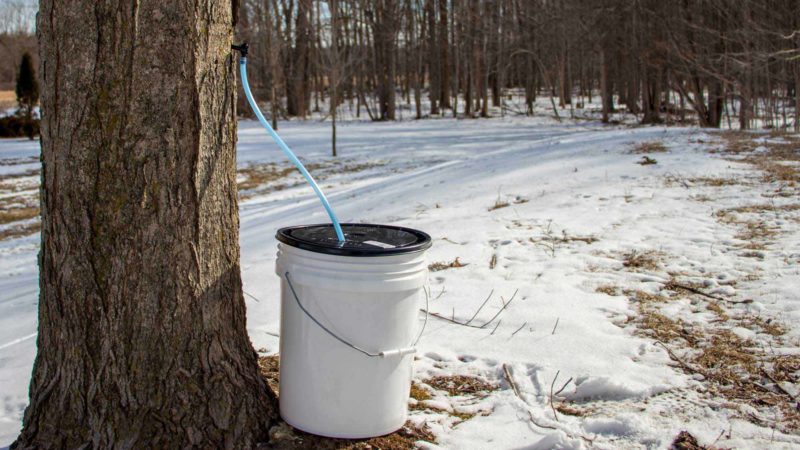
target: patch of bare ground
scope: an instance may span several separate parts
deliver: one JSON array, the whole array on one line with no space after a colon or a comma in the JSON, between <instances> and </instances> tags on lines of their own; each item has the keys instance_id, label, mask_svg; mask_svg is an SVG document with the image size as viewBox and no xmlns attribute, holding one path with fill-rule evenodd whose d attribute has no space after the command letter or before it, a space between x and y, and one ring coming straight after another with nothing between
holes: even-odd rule
<instances>
[{"instance_id":1,"label":"patch of bare ground","mask_svg":"<svg viewBox=\"0 0 800 450\"><path fill-rule=\"evenodd\" d=\"M297 171L293 166L285 166L272 163L253 164L237 168L239 179L237 186L240 193L240 199L246 199L258 194L270 191L280 190L290 187L285 183L278 183ZM321 181L326 179L335 174L358 173L373 168L385 165L385 161L357 162L350 160L333 160L315 163L309 163L305 165L308 170L313 173L316 180ZM267 185L273 185L267 190L262 189L257 192L254 191Z\"/></svg>"},{"instance_id":2,"label":"patch of bare ground","mask_svg":"<svg viewBox=\"0 0 800 450\"><path fill-rule=\"evenodd\" d=\"M686 431L681 431L675 438L670 446L670 450L717 450L717 447L701 445L695 437Z\"/></svg>"},{"instance_id":3,"label":"patch of bare ground","mask_svg":"<svg viewBox=\"0 0 800 450\"><path fill-rule=\"evenodd\" d=\"M434 389L446 392L450 396L472 395L473 394L485 393L497 390L500 386L485 381L477 377L461 375L450 375L446 376L436 376L423 381Z\"/></svg>"},{"instance_id":4,"label":"patch of bare ground","mask_svg":"<svg viewBox=\"0 0 800 450\"><path fill-rule=\"evenodd\" d=\"M339 439L313 435L293 428L285 422L281 421L270 430L270 445L259 447L264 449L295 450L364 450L371 449L404 450L418 448L417 442L435 443L436 439L429 427L424 423L419 425L409 421L400 429L394 432L383 436L366 439ZM279 359L277 355L259 357L259 365L262 375L273 390L278 396L279 374Z\"/></svg>"},{"instance_id":5,"label":"patch of bare ground","mask_svg":"<svg viewBox=\"0 0 800 450\"><path fill-rule=\"evenodd\" d=\"M663 153L668 151L666 147L662 141L654 140L656 141L651 141L641 142L634 145L630 152L630 153L635 154Z\"/></svg>"},{"instance_id":6,"label":"patch of bare ground","mask_svg":"<svg viewBox=\"0 0 800 450\"><path fill-rule=\"evenodd\" d=\"M377 449L386 450L405 450L418 448L417 442L435 443L436 439L427 424L417 425L409 421L399 430L383 436L366 439L345 439L331 438L314 435L292 428L285 422L281 422L270 430L270 444L263 449L286 450L373 450Z\"/></svg>"},{"instance_id":7,"label":"patch of bare ground","mask_svg":"<svg viewBox=\"0 0 800 450\"><path fill-rule=\"evenodd\" d=\"M251 197L256 194L253 192L242 192L245 191L251 191L264 185L281 180L289 176L294 170L294 168L288 167L281 167L276 164L254 164L238 168L237 173L240 177L237 183L240 199L246 199ZM273 189L280 190L286 186L278 185Z\"/></svg>"}]
</instances>

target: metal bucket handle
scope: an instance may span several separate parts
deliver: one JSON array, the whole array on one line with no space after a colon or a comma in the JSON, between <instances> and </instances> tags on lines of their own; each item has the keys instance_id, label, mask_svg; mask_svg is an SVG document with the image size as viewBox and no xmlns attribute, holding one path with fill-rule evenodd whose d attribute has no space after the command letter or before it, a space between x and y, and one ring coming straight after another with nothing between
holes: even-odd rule
<instances>
[{"instance_id":1,"label":"metal bucket handle","mask_svg":"<svg viewBox=\"0 0 800 450\"><path fill-rule=\"evenodd\" d=\"M378 357L403 356L416 353L416 346L423 334L428 321L429 295L428 291L424 289L426 296L425 320L422 329L417 337L409 347L382 351L375 353L370 352L359 347L349 342L326 327L307 310L302 304L291 281L288 270L284 275L288 285L298 306L301 310L307 316L317 325L328 334L340 342L353 349L369 357Z\"/></svg>"}]
</instances>

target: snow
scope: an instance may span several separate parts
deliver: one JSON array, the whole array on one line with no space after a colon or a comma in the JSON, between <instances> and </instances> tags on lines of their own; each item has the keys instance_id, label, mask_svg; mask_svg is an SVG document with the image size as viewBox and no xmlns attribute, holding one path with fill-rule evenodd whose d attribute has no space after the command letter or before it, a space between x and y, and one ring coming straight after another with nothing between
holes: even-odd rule
<instances>
[{"instance_id":1,"label":"snow","mask_svg":"<svg viewBox=\"0 0 800 450\"><path fill-rule=\"evenodd\" d=\"M734 430L714 445L742 448L789 448L800 445L800 438L752 424L701 392L701 382L673 367L666 351L624 321L636 313L636 299L594 291L602 285L617 285L655 294L673 272L680 272L715 295L758 300L741 306L783 318L796 338L800 316L799 223L785 222L778 247L760 251L763 257L741 257L735 230L714 220L714 210L764 201L740 186L707 186L689 180L705 177L757 177L752 168L708 153L715 139L694 128L608 127L595 122L509 117L489 120L435 119L392 123L342 122L338 127L340 156L350 162L376 164L359 172L327 170L321 184L342 221L395 224L426 230L434 239L429 262L459 261L468 265L430 273L431 311L466 322L491 294L491 298L473 323L484 324L511 302L487 328L469 328L431 317L419 346L414 377L417 382L438 375L473 375L501 387L480 399L436 395L424 405L439 412L414 411L410 419L429 425L439 441L432 448L525 448L529 449L632 448L667 448L679 431L688 430L706 445L716 441L722 430ZM328 218L309 189L293 174L286 189L258 193L240 203L242 272L248 309L248 330L254 347L271 354L278 350L279 280L273 271L276 251L275 230L284 226L323 222ZM0 241L0 446L11 443L20 427L35 350L38 235ZM329 123L281 122L279 132L302 159L313 162L329 162ZM255 121L242 121L239 128L238 165L276 163L285 166L282 155ZM585 417L559 414L556 421L550 406L551 383L559 387L572 378L562 397L595 410ZM621 253L650 250L670 257L658 269L622 270ZM0 158L37 158L38 143L22 140L0 141ZM689 322L708 322L713 316L707 311L696 312L689 299L671 302L666 313ZM642 156L629 153L634 144L660 139L670 151L651 155L659 163L645 166L635 164ZM37 164L0 166L0 174L24 172ZM743 327L733 333L757 340L761 336ZM517 397L505 378L504 365L521 393ZM477 413L462 423L447 412ZM700 195L715 195L714 203L692 200ZM745 275L760 272L760 280L743 282ZM592 243L562 237L594 237ZM499 200L509 206L491 209Z\"/></svg>"}]
</instances>

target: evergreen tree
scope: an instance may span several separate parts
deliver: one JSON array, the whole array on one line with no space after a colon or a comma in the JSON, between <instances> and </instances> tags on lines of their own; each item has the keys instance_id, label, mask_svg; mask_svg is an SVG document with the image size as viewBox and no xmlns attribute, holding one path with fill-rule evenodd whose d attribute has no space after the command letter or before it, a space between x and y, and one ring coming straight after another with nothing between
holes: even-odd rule
<instances>
[{"instance_id":1,"label":"evergreen tree","mask_svg":"<svg viewBox=\"0 0 800 450\"><path fill-rule=\"evenodd\" d=\"M16 82L16 91L17 101L21 112L26 119L31 119L33 114L33 109L39 101L39 88L34 69L30 53L25 52L22 57L18 76Z\"/></svg>"}]
</instances>

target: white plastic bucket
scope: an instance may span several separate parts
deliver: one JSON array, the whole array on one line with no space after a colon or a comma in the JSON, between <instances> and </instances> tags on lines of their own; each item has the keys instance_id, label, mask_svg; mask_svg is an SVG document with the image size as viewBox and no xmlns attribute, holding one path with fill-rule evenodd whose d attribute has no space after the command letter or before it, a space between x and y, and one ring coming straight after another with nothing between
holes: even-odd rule
<instances>
[{"instance_id":1,"label":"white plastic bucket","mask_svg":"<svg viewBox=\"0 0 800 450\"><path fill-rule=\"evenodd\" d=\"M425 251L430 245L430 237L418 231L427 241L424 245L414 244L407 253L396 246L386 247L391 253L384 253L354 239L353 245L370 252L344 251L339 254L329 254L330 246L317 247L281 238L283 232L301 227L279 230L279 249L275 272L281 277L280 388L279 392L280 412L284 420L294 427L313 434L341 438L362 438L383 435L401 428L406 421L415 341L420 331L420 315L427 275ZM370 226L344 224L345 236L356 228Z\"/></svg>"}]
</instances>

